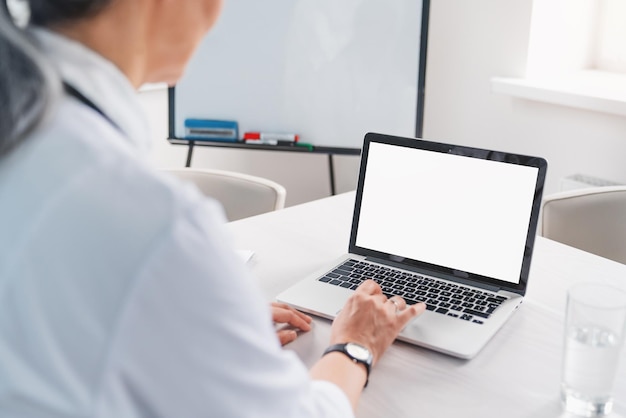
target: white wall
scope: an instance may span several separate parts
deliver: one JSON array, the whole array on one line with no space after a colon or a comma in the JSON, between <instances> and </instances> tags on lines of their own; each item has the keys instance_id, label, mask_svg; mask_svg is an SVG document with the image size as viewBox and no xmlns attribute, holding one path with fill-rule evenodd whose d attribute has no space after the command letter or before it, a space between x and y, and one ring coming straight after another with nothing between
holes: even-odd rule
<instances>
[{"instance_id":1,"label":"white wall","mask_svg":"<svg viewBox=\"0 0 626 418\"><path fill-rule=\"evenodd\" d=\"M549 163L546 193L558 191L561 178L574 173L581 173L626 183L626 118L600 113L518 99L490 93L490 78L494 76L525 76L532 0L505 1L499 0L476 0L469 2L454 0L437 0L431 4L427 66L424 134L425 138L536 155L546 158Z\"/></svg>"},{"instance_id":2,"label":"white wall","mask_svg":"<svg viewBox=\"0 0 626 418\"><path fill-rule=\"evenodd\" d=\"M265 177L282 184L287 190L286 206L289 206L325 197L330 196L329 160L327 155L302 153L263 151L253 151L234 149L224 149L213 147L195 147L193 152L192 167L225 169ZM152 158L159 167L184 167L187 156L187 146L171 145L166 139L168 134L167 91L162 89L140 92L140 100L147 112L153 129L154 144ZM337 193L353 190L356 186L359 160L359 156L333 156L335 171L335 184Z\"/></svg>"}]
</instances>

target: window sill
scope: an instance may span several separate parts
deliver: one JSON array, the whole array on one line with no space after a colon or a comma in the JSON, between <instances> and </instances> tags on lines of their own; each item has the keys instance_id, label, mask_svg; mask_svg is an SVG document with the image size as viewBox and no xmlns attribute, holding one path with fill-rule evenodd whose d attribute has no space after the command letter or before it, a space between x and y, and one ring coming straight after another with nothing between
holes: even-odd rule
<instances>
[{"instance_id":1,"label":"window sill","mask_svg":"<svg viewBox=\"0 0 626 418\"><path fill-rule=\"evenodd\" d=\"M548 78L515 78L495 77L491 79L492 92L500 94L504 94L520 98L616 115L626 116L626 74L587 70L572 74Z\"/></svg>"}]
</instances>

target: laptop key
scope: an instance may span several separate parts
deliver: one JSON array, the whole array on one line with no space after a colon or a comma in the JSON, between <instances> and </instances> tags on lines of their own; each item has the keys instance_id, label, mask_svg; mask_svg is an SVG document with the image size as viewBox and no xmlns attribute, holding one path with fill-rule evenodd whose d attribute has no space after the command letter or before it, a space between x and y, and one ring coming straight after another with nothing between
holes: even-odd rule
<instances>
[{"instance_id":1,"label":"laptop key","mask_svg":"<svg viewBox=\"0 0 626 418\"><path fill-rule=\"evenodd\" d=\"M463 312L469 314L480 317L485 318L489 318L490 314L483 312L478 311L473 309L464 309Z\"/></svg>"},{"instance_id":2,"label":"laptop key","mask_svg":"<svg viewBox=\"0 0 626 418\"><path fill-rule=\"evenodd\" d=\"M437 309L436 308L435 312L443 314L447 314L448 313L448 309L442 308L441 307Z\"/></svg>"},{"instance_id":3,"label":"laptop key","mask_svg":"<svg viewBox=\"0 0 626 418\"><path fill-rule=\"evenodd\" d=\"M349 288L353 285L348 282L343 282L345 283L341 283L340 286L345 288Z\"/></svg>"}]
</instances>

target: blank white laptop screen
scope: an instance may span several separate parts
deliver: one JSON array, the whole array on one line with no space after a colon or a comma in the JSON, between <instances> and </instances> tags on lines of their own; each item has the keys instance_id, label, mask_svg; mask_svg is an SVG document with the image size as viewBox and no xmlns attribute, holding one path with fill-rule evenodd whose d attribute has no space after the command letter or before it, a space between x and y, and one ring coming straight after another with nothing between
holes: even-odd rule
<instances>
[{"instance_id":1,"label":"blank white laptop screen","mask_svg":"<svg viewBox=\"0 0 626 418\"><path fill-rule=\"evenodd\" d=\"M517 284L519 281L538 173L538 168L378 143L372 141L369 151L356 238L357 246Z\"/></svg>"}]
</instances>

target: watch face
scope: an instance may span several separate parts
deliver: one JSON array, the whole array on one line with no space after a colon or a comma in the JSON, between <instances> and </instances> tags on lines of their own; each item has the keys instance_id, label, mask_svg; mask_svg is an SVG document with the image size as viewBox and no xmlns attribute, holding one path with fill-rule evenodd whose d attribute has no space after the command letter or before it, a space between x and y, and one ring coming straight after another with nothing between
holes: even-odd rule
<instances>
[{"instance_id":1,"label":"watch face","mask_svg":"<svg viewBox=\"0 0 626 418\"><path fill-rule=\"evenodd\" d=\"M346 350L350 355L359 360L366 361L370 360L370 354L369 350L362 346L357 344L352 343L348 343L346 346Z\"/></svg>"}]
</instances>

